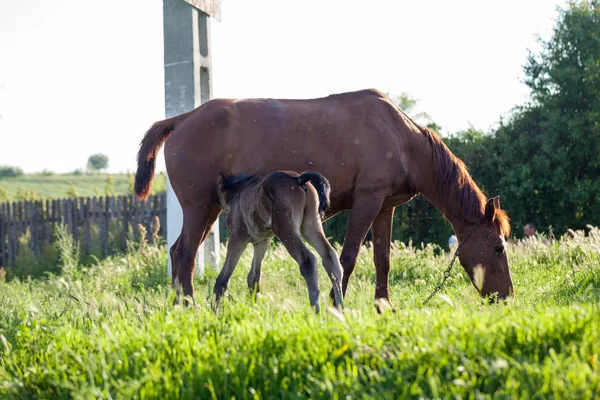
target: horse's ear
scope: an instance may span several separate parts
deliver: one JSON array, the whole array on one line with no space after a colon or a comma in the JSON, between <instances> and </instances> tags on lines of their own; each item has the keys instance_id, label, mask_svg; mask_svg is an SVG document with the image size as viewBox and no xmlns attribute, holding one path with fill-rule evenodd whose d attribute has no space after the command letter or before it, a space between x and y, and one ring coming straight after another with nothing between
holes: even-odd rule
<instances>
[{"instance_id":1,"label":"horse's ear","mask_svg":"<svg viewBox=\"0 0 600 400\"><path fill-rule=\"evenodd\" d=\"M220 173L218 178L218 182L217 183L219 188L222 188L225 181L225 177L223 173Z\"/></svg>"},{"instance_id":2,"label":"horse's ear","mask_svg":"<svg viewBox=\"0 0 600 400\"><path fill-rule=\"evenodd\" d=\"M493 198L494 202L494 205L496 210L500 210L501 209L500 204L500 198L501 197L497 196Z\"/></svg>"},{"instance_id":3,"label":"horse's ear","mask_svg":"<svg viewBox=\"0 0 600 400\"><path fill-rule=\"evenodd\" d=\"M491 198L486 201L485 210L485 217L487 221L492 222L493 222L495 216L496 210L495 202L496 203L497 201L499 205L499 200L496 199L498 198Z\"/></svg>"}]
</instances>

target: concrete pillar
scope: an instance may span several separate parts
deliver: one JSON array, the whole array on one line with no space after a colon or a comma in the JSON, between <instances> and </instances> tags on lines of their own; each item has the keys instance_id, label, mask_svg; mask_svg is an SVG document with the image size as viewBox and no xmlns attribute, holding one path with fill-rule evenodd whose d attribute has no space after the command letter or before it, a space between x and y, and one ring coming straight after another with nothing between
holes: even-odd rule
<instances>
[{"instance_id":1,"label":"concrete pillar","mask_svg":"<svg viewBox=\"0 0 600 400\"><path fill-rule=\"evenodd\" d=\"M165 80L165 113L167 118L192 110L210 99L212 95L211 80L210 33L210 16L182 0L163 0L164 56ZM209 236L199 250L196 259L197 273L203 273L205 265L216 269L220 263L219 242L219 225L215 223ZM167 242L169 249L180 234L183 221L183 213L167 176ZM169 256L169 274L171 274L171 260Z\"/></svg>"}]
</instances>

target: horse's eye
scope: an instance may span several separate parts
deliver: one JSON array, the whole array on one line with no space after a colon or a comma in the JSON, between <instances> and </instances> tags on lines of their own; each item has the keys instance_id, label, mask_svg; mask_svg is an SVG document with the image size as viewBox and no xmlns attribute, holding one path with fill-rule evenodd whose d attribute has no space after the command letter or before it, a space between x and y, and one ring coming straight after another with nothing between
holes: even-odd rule
<instances>
[{"instance_id":1,"label":"horse's eye","mask_svg":"<svg viewBox=\"0 0 600 400\"><path fill-rule=\"evenodd\" d=\"M495 254L498 255L502 254L504 250L504 246L500 245L499 246L495 246L494 251L495 249Z\"/></svg>"}]
</instances>

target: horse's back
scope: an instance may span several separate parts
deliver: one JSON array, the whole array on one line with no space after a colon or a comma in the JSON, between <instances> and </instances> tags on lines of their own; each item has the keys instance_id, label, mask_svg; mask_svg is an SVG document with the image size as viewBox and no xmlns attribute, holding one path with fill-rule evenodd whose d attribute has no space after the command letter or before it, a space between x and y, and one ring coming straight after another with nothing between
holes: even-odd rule
<instances>
[{"instance_id":1,"label":"horse's back","mask_svg":"<svg viewBox=\"0 0 600 400\"><path fill-rule=\"evenodd\" d=\"M314 99L295 100L283 99L215 99L204 104L174 130L165 147L165 157L170 179L177 194L191 203L199 196L216 191L217 174L238 175L249 173L264 176L274 171L291 170L300 172L313 170L327 177L331 183L332 211L338 211L350 205L354 187L374 184L392 186L405 166L402 158L393 156L401 151L395 134L396 122L391 116L389 98L376 90L363 90Z\"/></svg>"}]
</instances>

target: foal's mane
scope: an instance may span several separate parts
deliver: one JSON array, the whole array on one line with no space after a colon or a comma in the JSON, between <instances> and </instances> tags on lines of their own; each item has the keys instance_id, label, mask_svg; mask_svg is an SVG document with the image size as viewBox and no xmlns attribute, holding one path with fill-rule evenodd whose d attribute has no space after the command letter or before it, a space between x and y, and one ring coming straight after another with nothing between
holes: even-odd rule
<instances>
[{"instance_id":1,"label":"foal's mane","mask_svg":"<svg viewBox=\"0 0 600 400\"><path fill-rule=\"evenodd\" d=\"M253 175L243 174L238 176L229 176L224 178L223 184L221 189L225 191L237 191L242 187L255 182L263 178Z\"/></svg>"},{"instance_id":2,"label":"foal's mane","mask_svg":"<svg viewBox=\"0 0 600 400\"><path fill-rule=\"evenodd\" d=\"M437 172L437 197L441 199L450 197L459 199L459 205L466 221L472 223L477 223L482 217L485 211L486 197L476 184L469 173L464 162L454 155L439 136L434 132L427 128L417 123L404 113L400 108L396 107L407 119L413 123L428 140L431 146L433 154L433 161L434 167ZM498 226L501 234L505 237L509 237L510 229L509 219L506 211L500 209L496 209L495 218L495 222Z\"/></svg>"}]
</instances>

